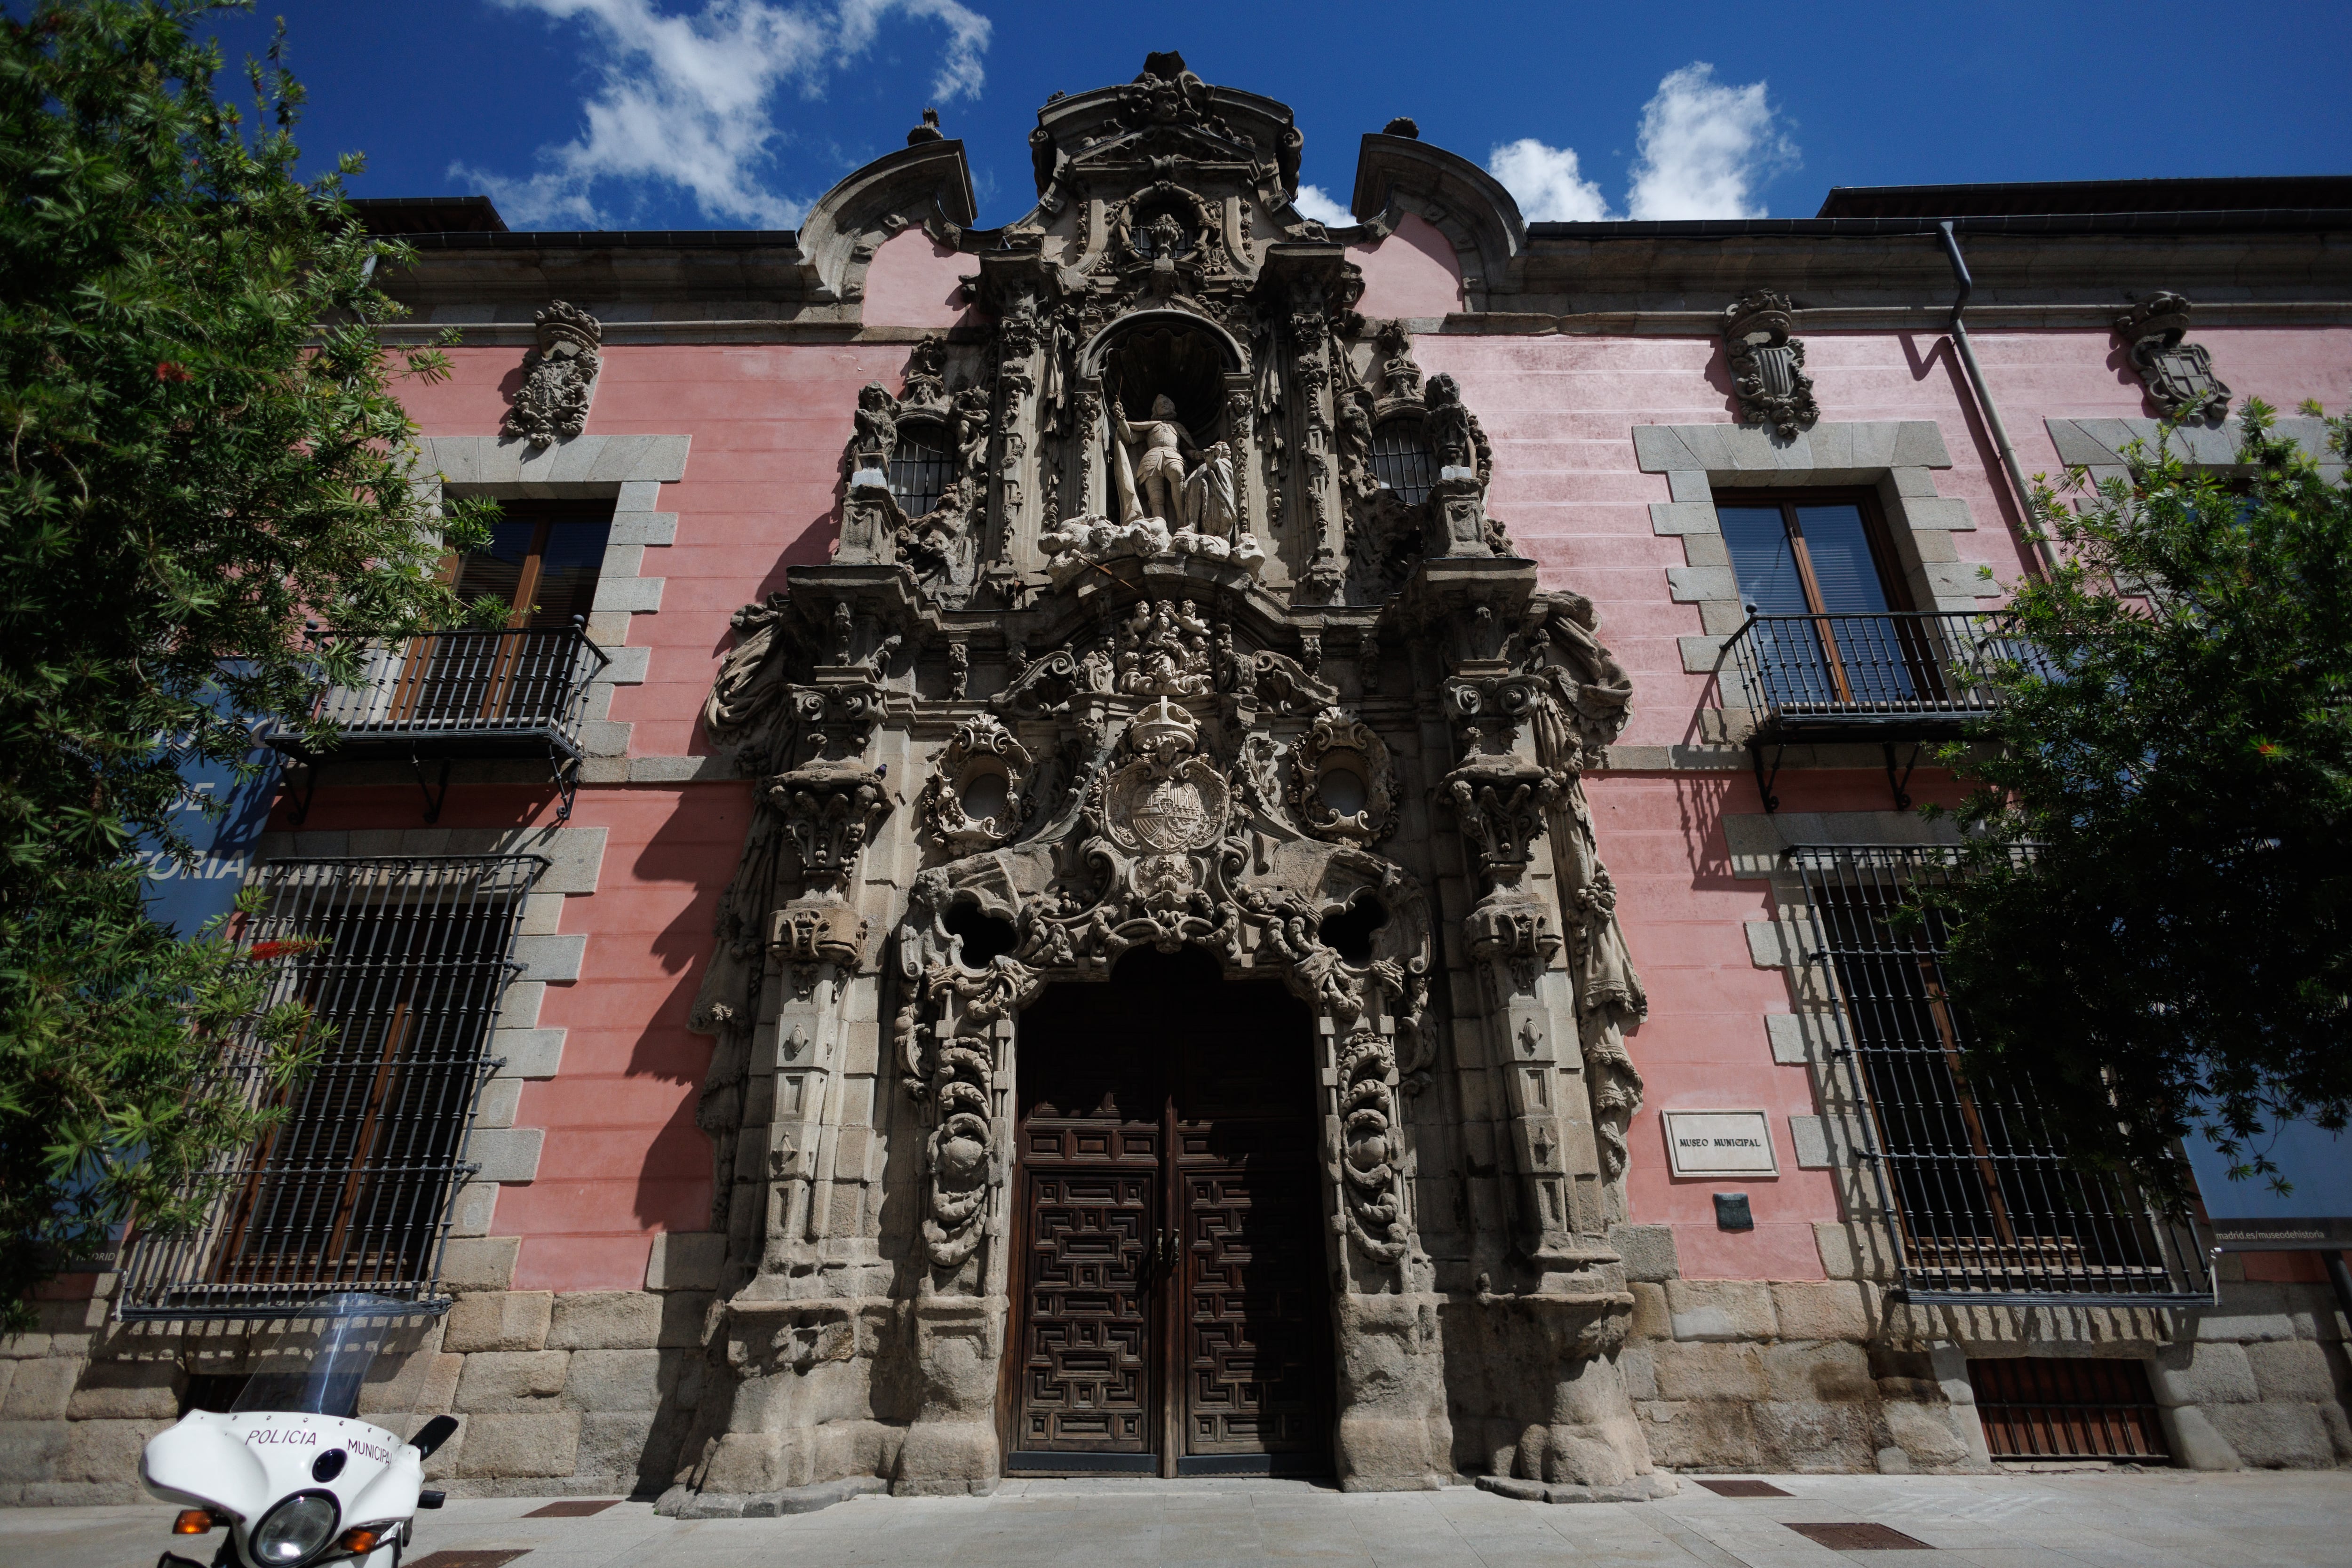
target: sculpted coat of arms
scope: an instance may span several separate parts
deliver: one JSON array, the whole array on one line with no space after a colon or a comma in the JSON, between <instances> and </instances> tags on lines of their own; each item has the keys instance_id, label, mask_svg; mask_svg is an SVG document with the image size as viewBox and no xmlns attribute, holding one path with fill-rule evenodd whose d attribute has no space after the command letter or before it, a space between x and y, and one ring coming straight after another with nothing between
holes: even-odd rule
<instances>
[{"instance_id":1,"label":"sculpted coat of arms","mask_svg":"<svg viewBox=\"0 0 2352 1568\"><path fill-rule=\"evenodd\" d=\"M1179 854L1208 847L1222 839L1230 805L1230 787L1213 763L1195 753L1197 727L1191 715L1164 696L1137 717L1127 736L1133 760L1103 774L1097 784L1097 814L1107 836L1129 853Z\"/></svg>"}]
</instances>

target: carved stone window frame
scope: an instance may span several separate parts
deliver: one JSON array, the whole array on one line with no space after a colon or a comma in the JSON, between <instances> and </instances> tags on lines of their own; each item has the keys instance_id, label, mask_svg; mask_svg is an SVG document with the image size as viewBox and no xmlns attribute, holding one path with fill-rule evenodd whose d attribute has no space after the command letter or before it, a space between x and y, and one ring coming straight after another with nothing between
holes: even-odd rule
<instances>
[{"instance_id":1,"label":"carved stone window frame","mask_svg":"<svg viewBox=\"0 0 2352 1568\"><path fill-rule=\"evenodd\" d=\"M646 682L651 648L626 646L633 616L658 612L667 579L645 574L646 550L670 547L676 539L677 513L657 510L662 485L682 481L692 438L688 436L583 436L536 449L513 437L425 437L418 440L419 493L430 504L448 497L581 500L610 499L614 510L588 621L588 634L612 659L590 682L580 728L583 783L630 782L629 741L632 724L609 719L614 688Z\"/></svg>"},{"instance_id":2,"label":"carved stone window frame","mask_svg":"<svg viewBox=\"0 0 2352 1568\"><path fill-rule=\"evenodd\" d=\"M1916 609L1929 611L1971 611L2009 591L1977 563L1960 560L1951 535L1978 527L1967 500L1937 496L1932 471L1954 467L1938 426L1933 421L1822 422L1791 440L1781 440L1765 428L1731 425L1634 426L1633 431L1640 471L1667 476L1671 500L1649 507L1654 534L1682 538L1686 564L1666 569L1672 601L1699 606L1701 632L1678 638L1685 671L1702 675L1717 671L1727 640L1748 618L1716 509L1720 497L1790 489L1864 488L1875 494L1897 572Z\"/></svg>"}]
</instances>

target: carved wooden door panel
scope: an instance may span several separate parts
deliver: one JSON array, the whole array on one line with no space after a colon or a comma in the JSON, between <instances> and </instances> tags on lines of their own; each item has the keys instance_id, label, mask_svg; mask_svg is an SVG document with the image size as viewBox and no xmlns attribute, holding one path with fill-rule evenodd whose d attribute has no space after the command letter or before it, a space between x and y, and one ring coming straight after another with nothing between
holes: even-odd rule
<instances>
[{"instance_id":1,"label":"carved wooden door panel","mask_svg":"<svg viewBox=\"0 0 2352 1568\"><path fill-rule=\"evenodd\" d=\"M1017 1331L1008 1375L1013 1469L1155 1469L1167 1473L1264 1470L1272 1454L1318 1455L1328 1446L1331 1384L1315 1082L1306 1011L1271 985L1225 984L1162 995L1115 984L1056 986L1022 1020L1018 1144L1022 1164Z\"/></svg>"},{"instance_id":2,"label":"carved wooden door panel","mask_svg":"<svg viewBox=\"0 0 2352 1568\"><path fill-rule=\"evenodd\" d=\"M1024 1202L1014 1449L1026 1451L1145 1455L1158 1450L1159 1316L1149 1292L1163 1210L1161 1094L1153 1063L1139 1037L1109 1036L1096 996L1059 1008L1077 1017L1034 1020L1024 1033L1019 1139Z\"/></svg>"},{"instance_id":3,"label":"carved wooden door panel","mask_svg":"<svg viewBox=\"0 0 2352 1568\"><path fill-rule=\"evenodd\" d=\"M1291 1039L1237 1018L1238 1026L1195 1044L1182 1058L1171 1108L1184 1289L1180 1300L1184 1455L1194 1457L1304 1453L1322 1448L1327 1440L1331 1366L1321 1278L1328 1264L1322 1239L1313 1080L1304 1037L1294 1029Z\"/></svg>"}]
</instances>

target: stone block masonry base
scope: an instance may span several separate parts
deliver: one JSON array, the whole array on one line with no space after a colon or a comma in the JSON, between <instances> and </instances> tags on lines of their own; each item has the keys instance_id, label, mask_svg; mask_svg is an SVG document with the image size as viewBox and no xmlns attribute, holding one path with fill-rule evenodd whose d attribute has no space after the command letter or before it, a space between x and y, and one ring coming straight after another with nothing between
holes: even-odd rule
<instances>
[{"instance_id":1,"label":"stone block masonry base","mask_svg":"<svg viewBox=\"0 0 2352 1568\"><path fill-rule=\"evenodd\" d=\"M1869 1278L1871 1247L1837 1224L1816 1230L1829 1279L1805 1282L1684 1279L1669 1226L1618 1226L1611 1239L1626 1258L1635 1309L1618 1365L1661 1468L1700 1473L1969 1473L1992 1470L1966 1368L1969 1359L2013 1355L2130 1357L2146 1362L2176 1465L2200 1470L2332 1468L2352 1463L2345 1325L2326 1286L2224 1282L2222 1307L2198 1310L1904 1307ZM718 1272L714 1237L681 1234L657 1238L645 1290L571 1292L464 1289L445 1318L418 1321L373 1370L360 1414L404 1436L440 1413L460 1416L460 1432L427 1466L432 1482L457 1497L660 1496L698 1457L683 1452L710 1366L706 1348ZM140 1501L136 1461L145 1440L177 1418L194 1376L239 1371L248 1335L236 1325L111 1324L105 1297L42 1303L40 1331L0 1342L0 1506ZM701 1495L701 1513L767 1516L818 1505L814 1489ZM853 1486L810 1478L829 1501L860 1489L902 1432L868 1422L838 1438L876 1451L834 1457L869 1476ZM1515 1483L1498 1489L1529 1497L1575 1489ZM811 1365L845 1353L842 1347L812 1341Z\"/></svg>"},{"instance_id":2,"label":"stone block masonry base","mask_svg":"<svg viewBox=\"0 0 2352 1568\"><path fill-rule=\"evenodd\" d=\"M1664 1468L1700 1472L1969 1472L1993 1469L1968 1373L1969 1360L2011 1356L2129 1358L2146 1362L2176 1465L2200 1469L2334 1468L2352 1463L2345 1323L2326 1286L2224 1282L2221 1308L2187 1310L2053 1306L1966 1308L1892 1303L1872 1264L1870 1241L1843 1224L1815 1226L1827 1281L1689 1280L1680 1277L1670 1226L1619 1226L1611 1238L1626 1258L1636 1310L1620 1363L1656 1462Z\"/></svg>"}]
</instances>

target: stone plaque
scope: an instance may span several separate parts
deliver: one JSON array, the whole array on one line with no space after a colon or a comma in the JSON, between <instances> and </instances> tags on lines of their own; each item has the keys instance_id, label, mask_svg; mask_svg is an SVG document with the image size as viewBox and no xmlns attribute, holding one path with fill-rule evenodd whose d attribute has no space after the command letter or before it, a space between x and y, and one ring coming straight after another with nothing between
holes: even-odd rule
<instances>
[{"instance_id":1,"label":"stone plaque","mask_svg":"<svg viewBox=\"0 0 2352 1568\"><path fill-rule=\"evenodd\" d=\"M1778 1176L1777 1162L1767 1113L1759 1110L1666 1110L1662 1115L1673 1174L1683 1177L1727 1176Z\"/></svg>"}]
</instances>

